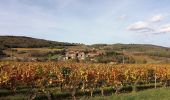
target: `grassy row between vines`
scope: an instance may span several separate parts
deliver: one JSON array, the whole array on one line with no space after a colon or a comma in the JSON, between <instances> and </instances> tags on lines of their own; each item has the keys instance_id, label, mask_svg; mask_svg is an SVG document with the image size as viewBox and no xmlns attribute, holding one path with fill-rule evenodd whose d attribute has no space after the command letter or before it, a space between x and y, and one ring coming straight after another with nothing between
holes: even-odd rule
<instances>
[{"instance_id":1,"label":"grassy row between vines","mask_svg":"<svg viewBox=\"0 0 170 100\"><path fill-rule=\"evenodd\" d=\"M27 100L30 95L28 91L28 89L21 89L16 91L15 93L9 90L5 89L0 89L0 100ZM132 90L132 86L126 86L121 89L120 94L116 95L115 94L114 95L115 91L113 88L109 87L104 89L104 95L106 96L102 97L101 94L101 93L100 89L96 89L94 92L94 97L91 98L93 98L97 100L98 100L98 98L104 99L105 98L111 98L112 96L113 95L119 98L119 95L127 93L127 94L131 93L133 89ZM55 92L50 94L53 100L59 99L63 100L63 99L67 100L68 99L72 99L71 94L68 92L56 92L58 91ZM80 91L76 93L76 98L85 100L87 99L91 99L90 94L90 92L86 91L84 92ZM141 85L137 86L137 90L140 91L154 88L154 84L149 84L147 85ZM47 94L40 92L39 93L35 99L38 100L47 100L48 98L47 99ZM34 91L32 92L37 92L38 90L38 88L36 88L32 90ZM161 84L157 84L157 87L162 87ZM54 88L48 88L49 90Z\"/></svg>"},{"instance_id":2,"label":"grassy row between vines","mask_svg":"<svg viewBox=\"0 0 170 100\"><path fill-rule=\"evenodd\" d=\"M168 88L163 88L151 89L134 93L124 93L116 95L114 94L110 96L104 96L102 97L103 96L98 96L91 98L83 97L79 99L82 100L170 100L170 95L169 97L170 90L169 86Z\"/></svg>"}]
</instances>

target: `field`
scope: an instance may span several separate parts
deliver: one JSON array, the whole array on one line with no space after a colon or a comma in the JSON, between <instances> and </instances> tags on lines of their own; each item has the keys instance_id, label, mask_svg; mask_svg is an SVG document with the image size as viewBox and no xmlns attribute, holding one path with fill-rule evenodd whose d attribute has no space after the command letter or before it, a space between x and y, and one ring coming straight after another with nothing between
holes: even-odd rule
<instances>
[{"instance_id":1,"label":"field","mask_svg":"<svg viewBox=\"0 0 170 100\"><path fill-rule=\"evenodd\" d=\"M170 95L169 97L170 89L170 88L158 88L160 89L155 89L147 90L135 93L124 93L117 95L114 94L110 96L100 97L102 96L97 96L91 99L92 98L86 98L86 97L79 99L82 100L88 100L86 99L93 100L170 100Z\"/></svg>"},{"instance_id":2,"label":"field","mask_svg":"<svg viewBox=\"0 0 170 100\"><path fill-rule=\"evenodd\" d=\"M164 87L169 86L170 74L170 65L166 64L121 64L117 65L109 64L97 64L75 63L65 63L43 62L0 62L0 96L3 98L12 96L12 98L23 97L23 99L36 99L40 98L40 99L44 98L51 99L57 98L64 99L73 99L80 98L84 96L91 97L98 95L102 96L107 95L123 93L134 92L150 88Z\"/></svg>"},{"instance_id":3,"label":"field","mask_svg":"<svg viewBox=\"0 0 170 100\"><path fill-rule=\"evenodd\" d=\"M58 49L54 48L55 49L51 48L12 48L12 50L16 50L21 52L22 51L36 51L47 52L51 51L52 52L57 51L62 49Z\"/></svg>"}]
</instances>

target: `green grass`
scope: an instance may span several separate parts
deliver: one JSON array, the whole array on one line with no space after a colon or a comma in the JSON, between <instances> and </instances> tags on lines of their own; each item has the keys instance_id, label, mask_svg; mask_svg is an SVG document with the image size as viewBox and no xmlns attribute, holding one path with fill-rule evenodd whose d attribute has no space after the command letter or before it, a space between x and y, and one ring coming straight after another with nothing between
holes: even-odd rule
<instances>
[{"instance_id":1,"label":"green grass","mask_svg":"<svg viewBox=\"0 0 170 100\"><path fill-rule=\"evenodd\" d=\"M146 89L144 91L134 92L124 93L116 94L112 94L112 96L110 93L107 95L110 95L110 96L104 96L102 97L100 93L100 91L96 91L95 95L91 99L90 95L87 95L90 93L78 93L76 96L78 100L80 99L81 100L170 100L170 96L169 95L170 91L170 87L166 88L162 88L152 89ZM29 95L27 94L25 94L25 89L21 89L23 90L19 92L19 93L7 95L9 91L5 90L1 90L1 91L4 95L5 96L0 96L0 100L27 100ZM59 99L60 98L62 100L69 100L67 99L71 100L71 95L69 93L63 92L65 93L53 92L52 94L52 98L55 100L55 99ZM38 94L35 100L46 100L47 98L45 94ZM126 87L125 90L129 90L130 88ZM106 92L109 92L107 91L106 91L107 89L105 90L105 94L107 94ZM111 92L114 93L114 91ZM142 87L141 85L140 87ZM146 88L146 86L144 87Z\"/></svg>"},{"instance_id":2,"label":"green grass","mask_svg":"<svg viewBox=\"0 0 170 100\"><path fill-rule=\"evenodd\" d=\"M170 100L170 94L169 96L170 90L170 88L161 88L157 89L154 89L146 90L134 93L128 93L116 94L118 95L114 94L110 96L103 96L105 97L98 96L90 98L88 97L83 97L79 99L82 100L88 100L86 99L91 100Z\"/></svg>"},{"instance_id":3,"label":"green grass","mask_svg":"<svg viewBox=\"0 0 170 100\"><path fill-rule=\"evenodd\" d=\"M0 100L27 100L29 98L24 95L14 95L12 96L0 97Z\"/></svg>"}]
</instances>

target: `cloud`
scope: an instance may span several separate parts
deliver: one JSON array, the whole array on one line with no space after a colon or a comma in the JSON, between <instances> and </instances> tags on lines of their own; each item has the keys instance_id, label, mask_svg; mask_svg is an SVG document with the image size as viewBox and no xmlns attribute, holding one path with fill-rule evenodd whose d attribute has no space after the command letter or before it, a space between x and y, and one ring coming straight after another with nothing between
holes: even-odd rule
<instances>
[{"instance_id":1,"label":"cloud","mask_svg":"<svg viewBox=\"0 0 170 100\"><path fill-rule=\"evenodd\" d=\"M151 29L149 27L149 23L143 21L139 21L137 22L136 22L128 26L127 29L131 31L135 31L146 30Z\"/></svg>"},{"instance_id":2,"label":"cloud","mask_svg":"<svg viewBox=\"0 0 170 100\"><path fill-rule=\"evenodd\" d=\"M149 20L152 22L158 22L162 20L163 19L163 15L161 14L157 14L159 15L155 15Z\"/></svg>"},{"instance_id":3,"label":"cloud","mask_svg":"<svg viewBox=\"0 0 170 100\"><path fill-rule=\"evenodd\" d=\"M159 27L155 30L155 34L170 33L170 23L168 24L166 24Z\"/></svg>"},{"instance_id":4,"label":"cloud","mask_svg":"<svg viewBox=\"0 0 170 100\"><path fill-rule=\"evenodd\" d=\"M162 14L158 14L154 16L149 20L147 21L141 21L135 22L131 24L127 27L127 30L141 33L146 33L155 35L160 34L170 33L170 23L156 23L154 22L158 22L162 20L163 20L163 16Z\"/></svg>"},{"instance_id":5,"label":"cloud","mask_svg":"<svg viewBox=\"0 0 170 100\"><path fill-rule=\"evenodd\" d=\"M138 22L137 22L133 24L132 24L128 27L126 28L131 31L135 31L136 33L136 31L142 33L149 33L154 35L161 34L170 33L170 23L167 24L159 25L154 26L153 24L145 22L140 21Z\"/></svg>"}]
</instances>

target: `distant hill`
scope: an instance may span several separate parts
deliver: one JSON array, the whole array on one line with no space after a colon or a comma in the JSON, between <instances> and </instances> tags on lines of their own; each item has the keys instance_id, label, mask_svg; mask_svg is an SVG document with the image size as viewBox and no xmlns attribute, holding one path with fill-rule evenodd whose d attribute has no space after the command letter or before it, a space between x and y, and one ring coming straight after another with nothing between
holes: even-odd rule
<instances>
[{"instance_id":1,"label":"distant hill","mask_svg":"<svg viewBox=\"0 0 170 100\"><path fill-rule=\"evenodd\" d=\"M124 57L125 63L170 63L170 48L166 47L159 46L155 45L147 44L98 44L88 45L73 43L60 42L34 38L22 36L0 36L0 55L5 55L2 53L5 53L7 55L11 54L11 50L5 48L31 48L31 50L33 50L32 48L39 48L40 51L42 47L43 48L52 48L70 51L76 51L78 50L86 52L91 51L101 51L106 53L105 55L99 56L95 58L99 62L117 62L122 63ZM31 52L21 51L16 51L16 53L20 53L15 55L19 56L17 55L23 55L23 53L28 54ZM51 54L50 52L52 51L49 51L49 55L46 56L56 56L56 54ZM60 55L64 56L65 51L64 51L60 53L62 54ZM38 54L36 53L35 53L33 54Z\"/></svg>"},{"instance_id":2,"label":"distant hill","mask_svg":"<svg viewBox=\"0 0 170 100\"><path fill-rule=\"evenodd\" d=\"M131 52L149 52L162 51L160 52L165 51L167 52L170 51L170 48L161 46L154 45L148 44L110 44L112 45L106 44L95 44L90 46L97 49L112 50L120 51L125 50Z\"/></svg>"},{"instance_id":3,"label":"distant hill","mask_svg":"<svg viewBox=\"0 0 170 100\"><path fill-rule=\"evenodd\" d=\"M42 39L38 39L29 37L21 36L0 36L0 47L3 48L10 48L8 47L13 48L37 48L46 47L50 47L65 46L75 46L76 44L62 42L52 41Z\"/></svg>"},{"instance_id":4,"label":"distant hill","mask_svg":"<svg viewBox=\"0 0 170 100\"><path fill-rule=\"evenodd\" d=\"M166 47L159 46L155 45L147 44L110 44L112 45L106 44L95 44L91 46L92 48L108 51L113 51L121 53L124 53L124 55L129 56L136 60L136 62L142 63L141 62L158 63L169 63L170 61L170 48Z\"/></svg>"}]
</instances>

